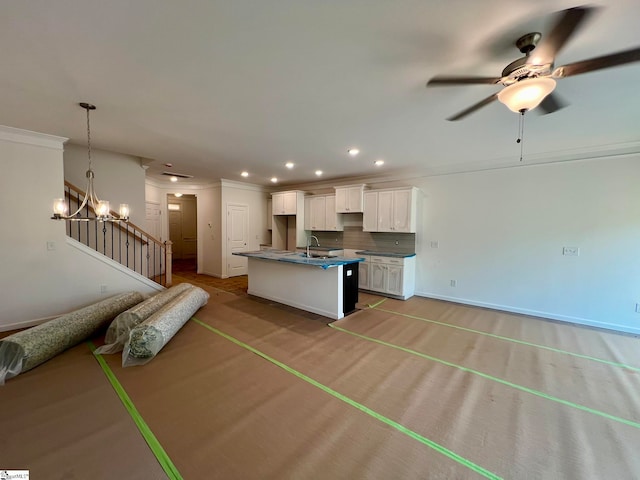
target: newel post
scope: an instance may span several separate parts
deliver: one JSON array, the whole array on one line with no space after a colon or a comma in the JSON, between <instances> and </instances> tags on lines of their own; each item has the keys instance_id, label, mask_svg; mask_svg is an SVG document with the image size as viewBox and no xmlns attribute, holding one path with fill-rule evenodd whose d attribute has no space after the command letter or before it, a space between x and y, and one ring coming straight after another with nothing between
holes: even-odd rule
<instances>
[{"instance_id":1,"label":"newel post","mask_svg":"<svg viewBox=\"0 0 640 480\"><path fill-rule=\"evenodd\" d=\"M170 287L172 284L172 241L168 240L164 242L165 248L165 287Z\"/></svg>"}]
</instances>

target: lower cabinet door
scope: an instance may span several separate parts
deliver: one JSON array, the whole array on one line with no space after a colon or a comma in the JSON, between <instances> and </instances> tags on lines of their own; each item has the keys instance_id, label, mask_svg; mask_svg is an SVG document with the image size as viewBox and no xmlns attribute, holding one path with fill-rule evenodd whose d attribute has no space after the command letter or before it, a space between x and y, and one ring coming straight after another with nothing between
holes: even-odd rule
<instances>
[{"instance_id":1,"label":"lower cabinet door","mask_svg":"<svg viewBox=\"0 0 640 480\"><path fill-rule=\"evenodd\" d=\"M368 262L361 262L357 265L359 265L359 272L358 274L359 278L358 287L362 289L370 289L369 277L370 265Z\"/></svg>"},{"instance_id":2,"label":"lower cabinet door","mask_svg":"<svg viewBox=\"0 0 640 480\"><path fill-rule=\"evenodd\" d=\"M372 263L370 265L370 282L369 289L371 290L384 292L386 289L386 284L387 266L382 264Z\"/></svg>"},{"instance_id":3,"label":"lower cabinet door","mask_svg":"<svg viewBox=\"0 0 640 480\"><path fill-rule=\"evenodd\" d=\"M391 265L387 265L387 293L394 295L403 295L403 267L399 266Z\"/></svg>"}]
</instances>

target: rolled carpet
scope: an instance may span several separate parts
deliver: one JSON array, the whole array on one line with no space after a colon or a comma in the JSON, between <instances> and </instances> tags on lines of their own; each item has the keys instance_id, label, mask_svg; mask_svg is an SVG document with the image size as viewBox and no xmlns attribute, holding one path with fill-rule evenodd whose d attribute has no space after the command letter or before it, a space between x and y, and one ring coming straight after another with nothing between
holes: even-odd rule
<instances>
[{"instance_id":1,"label":"rolled carpet","mask_svg":"<svg viewBox=\"0 0 640 480\"><path fill-rule=\"evenodd\" d=\"M143 295L137 292L128 292L111 297L26 330L14 334L0 340L0 385L3 385L5 380L27 371L41 364L67 349L74 346L89 337L120 313L128 309L144 300Z\"/></svg>"},{"instance_id":2,"label":"rolled carpet","mask_svg":"<svg viewBox=\"0 0 640 480\"><path fill-rule=\"evenodd\" d=\"M196 311L206 304L209 298L209 294L201 288L195 286L173 299L145 321L132 329L128 340L123 350L122 357L122 367L145 364L154 358L157 354L171 339Z\"/></svg>"},{"instance_id":3,"label":"rolled carpet","mask_svg":"<svg viewBox=\"0 0 640 480\"><path fill-rule=\"evenodd\" d=\"M101 346L94 351L95 354L110 354L117 353L122 351L132 329L147 319L170 301L182 293L195 287L188 283L181 283L154 295L146 300L119 314L111 323L105 335L105 344Z\"/></svg>"}]
</instances>

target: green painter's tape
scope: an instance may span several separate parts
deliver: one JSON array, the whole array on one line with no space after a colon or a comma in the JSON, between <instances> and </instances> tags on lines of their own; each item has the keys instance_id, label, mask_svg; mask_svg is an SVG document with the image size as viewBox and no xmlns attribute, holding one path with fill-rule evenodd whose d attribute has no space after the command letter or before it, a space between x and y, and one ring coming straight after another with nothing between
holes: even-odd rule
<instances>
[{"instance_id":1,"label":"green painter's tape","mask_svg":"<svg viewBox=\"0 0 640 480\"><path fill-rule=\"evenodd\" d=\"M90 340L87 343L94 354L103 371L142 435L168 477L172 480L182 480L183 478L159 442L136 408L132 401L119 381L109 366L100 354L95 354L95 346Z\"/></svg>"},{"instance_id":2,"label":"green painter's tape","mask_svg":"<svg viewBox=\"0 0 640 480\"><path fill-rule=\"evenodd\" d=\"M530 346L555 352L614 366L640 372L640 368L608 360L577 353L567 351L547 346L524 341L509 337L503 336L454 325L417 316L398 312L382 308L377 308L377 310L413 319L444 326L486 336L519 344ZM376 308L381 302L374 304L369 308Z\"/></svg>"},{"instance_id":3,"label":"green painter's tape","mask_svg":"<svg viewBox=\"0 0 640 480\"><path fill-rule=\"evenodd\" d=\"M338 392L324 385L296 370L239 340L201 321L192 316L191 320L222 337L268 361L325 392L405 434L442 454L487 478L498 480L502 478L429 439L386 417Z\"/></svg>"},{"instance_id":4,"label":"green painter's tape","mask_svg":"<svg viewBox=\"0 0 640 480\"><path fill-rule=\"evenodd\" d=\"M640 423L613 415L575 403L520 385L456 364L407 348L344 329L329 323L330 327L342 332L376 343L399 350L451 367L470 373L477 375L481 377L552 401L606 418L614 421L634 427L640 428Z\"/></svg>"},{"instance_id":5,"label":"green painter's tape","mask_svg":"<svg viewBox=\"0 0 640 480\"><path fill-rule=\"evenodd\" d=\"M386 298L383 298L383 299L373 304L368 304L369 308L375 308L377 307L386 301Z\"/></svg>"}]
</instances>

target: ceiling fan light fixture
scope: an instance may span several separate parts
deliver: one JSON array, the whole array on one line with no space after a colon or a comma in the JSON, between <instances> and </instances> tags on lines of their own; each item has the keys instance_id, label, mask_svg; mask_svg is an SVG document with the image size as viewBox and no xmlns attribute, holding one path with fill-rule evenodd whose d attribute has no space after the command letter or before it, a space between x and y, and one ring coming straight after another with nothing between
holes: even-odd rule
<instances>
[{"instance_id":1,"label":"ceiling fan light fixture","mask_svg":"<svg viewBox=\"0 0 640 480\"><path fill-rule=\"evenodd\" d=\"M536 77L522 80L506 87L497 94L498 100L515 113L532 110L540 104L544 98L548 95L555 89L556 83L554 79L547 77Z\"/></svg>"}]
</instances>

